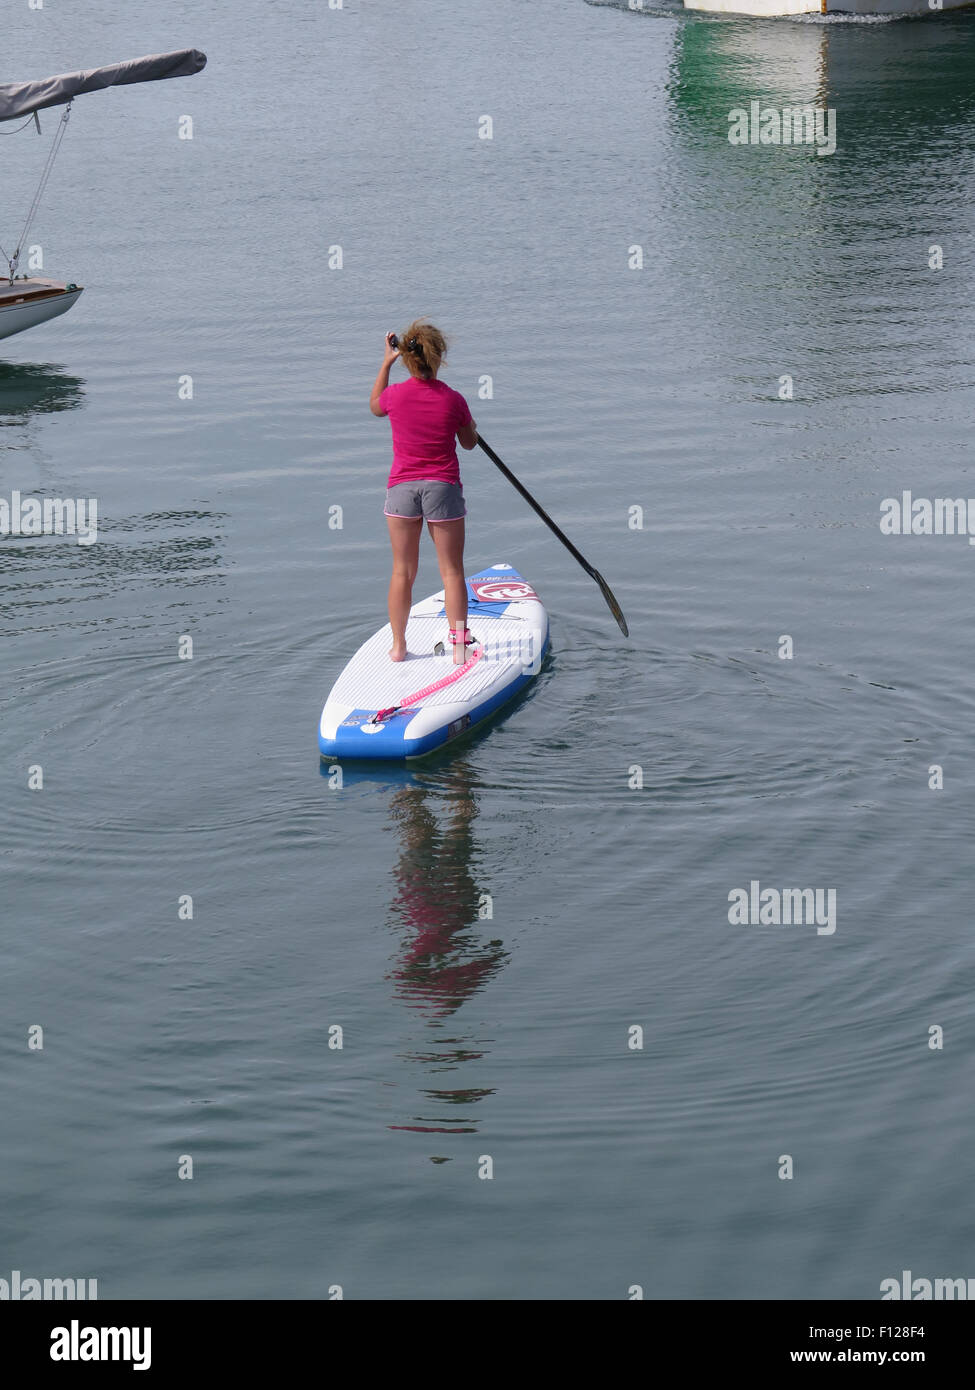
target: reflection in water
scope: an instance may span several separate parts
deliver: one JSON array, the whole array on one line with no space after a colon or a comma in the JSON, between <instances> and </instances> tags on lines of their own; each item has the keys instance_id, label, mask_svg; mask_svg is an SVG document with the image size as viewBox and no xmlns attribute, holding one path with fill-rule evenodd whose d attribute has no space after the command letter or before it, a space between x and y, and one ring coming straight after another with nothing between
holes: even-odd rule
<instances>
[{"instance_id":1,"label":"reflection in water","mask_svg":"<svg viewBox=\"0 0 975 1390\"><path fill-rule=\"evenodd\" d=\"M30 477L42 477L48 472L48 462L43 451L36 447L35 432L31 427L38 417L79 408L85 404L85 380L67 373L55 364L13 364L0 361L0 429L7 427L6 435L0 433L0 451L10 454L21 476L14 483L0 477L0 491L6 486L11 488L19 484L26 468ZM34 482L26 490L37 491Z\"/></svg>"},{"instance_id":2,"label":"reflection in water","mask_svg":"<svg viewBox=\"0 0 975 1390\"><path fill-rule=\"evenodd\" d=\"M486 1042L471 1036L458 1026L456 1014L501 968L508 956L499 940L485 938L486 910L471 869L478 849L472 832L477 810L470 765L463 761L452 765L449 785L426 786L411 777L395 790L391 800L391 814L401 834L400 855L394 870L398 890L390 911L398 931L404 932L404 942L392 975L396 996L421 1015L426 1026L424 1044L406 1056L427 1066L432 1074L451 1073L483 1056ZM469 1111L493 1090L437 1085L421 1092L435 1113L413 1116L414 1123L389 1127L432 1133L467 1133L476 1129Z\"/></svg>"},{"instance_id":3,"label":"reflection in water","mask_svg":"<svg viewBox=\"0 0 975 1390\"><path fill-rule=\"evenodd\" d=\"M936 154L951 154L938 138L958 121L970 121L975 110L975 92L970 79L972 58L975 53L975 29L964 15L929 23L859 24L854 25L758 21L733 22L688 16L677 32L675 54L668 89L679 130L698 138L712 137L721 148L727 141L728 111L757 97L765 103L829 105L837 109L846 155L914 159L932 152L928 145L903 142L939 141Z\"/></svg>"},{"instance_id":4,"label":"reflection in water","mask_svg":"<svg viewBox=\"0 0 975 1390\"><path fill-rule=\"evenodd\" d=\"M769 104L778 101L784 104L825 104L828 82L829 31L826 26L775 22L737 24L704 20L694 17L681 26L676 39L676 56L668 89L677 114L698 137L711 134L722 148L727 143L728 111L756 97Z\"/></svg>"},{"instance_id":5,"label":"reflection in water","mask_svg":"<svg viewBox=\"0 0 975 1390\"><path fill-rule=\"evenodd\" d=\"M0 426L18 424L35 415L46 414L78 408L84 403L84 379L68 374L55 364L14 364L0 362Z\"/></svg>"},{"instance_id":6,"label":"reflection in water","mask_svg":"<svg viewBox=\"0 0 975 1390\"><path fill-rule=\"evenodd\" d=\"M665 256L686 326L674 327L703 371L713 371L716 390L735 400L769 401L787 371L799 384L802 405L930 389L919 382L969 386L975 378L967 306L946 277L933 276L927 259L932 242L951 246L958 263L970 243L971 147L975 132L975 26L961 16L941 21L864 25L686 19L677 30L668 87L668 118L673 154L668 197L650 206L655 244ZM836 153L821 158L811 145L731 145L729 114L754 102L779 109L810 104L835 110ZM796 411L787 425L799 435L818 422ZM893 319L885 317L893 283L899 299ZM817 419L824 430L836 424L824 414Z\"/></svg>"},{"instance_id":7,"label":"reflection in water","mask_svg":"<svg viewBox=\"0 0 975 1390\"><path fill-rule=\"evenodd\" d=\"M188 588L204 586L209 599L213 584L222 584L225 565L224 513L199 509L182 510L98 519L98 541L90 546L78 545L75 536L0 537L0 613L8 633L57 628L103 627L121 621L143 624L160 603L185 609ZM139 612L120 613L117 600L126 593L139 595Z\"/></svg>"}]
</instances>

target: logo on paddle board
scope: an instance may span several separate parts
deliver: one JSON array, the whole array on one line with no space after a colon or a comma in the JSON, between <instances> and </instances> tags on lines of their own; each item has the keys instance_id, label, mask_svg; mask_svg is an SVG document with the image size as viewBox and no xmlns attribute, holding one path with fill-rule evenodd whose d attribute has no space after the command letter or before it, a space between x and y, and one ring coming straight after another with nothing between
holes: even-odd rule
<instances>
[{"instance_id":1,"label":"logo on paddle board","mask_svg":"<svg viewBox=\"0 0 975 1390\"><path fill-rule=\"evenodd\" d=\"M471 588L477 601L488 603L508 602L526 600L538 600L539 596L527 582L520 580L495 580L471 580Z\"/></svg>"}]
</instances>

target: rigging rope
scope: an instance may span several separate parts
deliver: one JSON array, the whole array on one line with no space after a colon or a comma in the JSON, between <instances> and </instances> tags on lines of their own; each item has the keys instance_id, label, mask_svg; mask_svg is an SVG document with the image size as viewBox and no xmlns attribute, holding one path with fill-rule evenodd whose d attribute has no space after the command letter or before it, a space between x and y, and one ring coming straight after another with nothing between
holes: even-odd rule
<instances>
[{"instance_id":1,"label":"rigging rope","mask_svg":"<svg viewBox=\"0 0 975 1390\"><path fill-rule=\"evenodd\" d=\"M30 205L16 249L11 257L0 244L0 253L8 262L10 282L14 279L21 252L50 177L54 163L66 130L72 103L68 101L56 132L33 199ZM35 113L29 120L35 120Z\"/></svg>"},{"instance_id":2,"label":"rigging rope","mask_svg":"<svg viewBox=\"0 0 975 1390\"><path fill-rule=\"evenodd\" d=\"M8 131L4 130L0 130L0 134L7 135L15 135L19 133L32 123L40 124L37 120L37 114L36 112L29 115L23 125L13 130Z\"/></svg>"}]
</instances>

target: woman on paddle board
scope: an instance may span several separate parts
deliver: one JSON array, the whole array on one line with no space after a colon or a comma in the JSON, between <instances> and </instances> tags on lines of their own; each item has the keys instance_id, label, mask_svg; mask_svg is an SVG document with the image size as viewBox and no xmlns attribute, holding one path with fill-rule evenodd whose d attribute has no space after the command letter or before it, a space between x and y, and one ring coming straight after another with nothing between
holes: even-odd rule
<instances>
[{"instance_id":1,"label":"woman on paddle board","mask_svg":"<svg viewBox=\"0 0 975 1390\"><path fill-rule=\"evenodd\" d=\"M420 539L424 519L434 542L445 593L445 605L455 663L463 663L473 639L467 627L467 590L463 564L466 513L455 443L470 451L477 445L476 426L464 397L437 378L446 353L446 340L437 327L418 319L400 336L386 334L384 357L370 396L370 409L375 416L389 416L392 431L393 461L387 484L385 511L393 552L393 563L388 602L394 644L389 655L394 662L406 659L406 628L418 564ZM408 380L389 386L390 369L399 357L410 372Z\"/></svg>"}]
</instances>

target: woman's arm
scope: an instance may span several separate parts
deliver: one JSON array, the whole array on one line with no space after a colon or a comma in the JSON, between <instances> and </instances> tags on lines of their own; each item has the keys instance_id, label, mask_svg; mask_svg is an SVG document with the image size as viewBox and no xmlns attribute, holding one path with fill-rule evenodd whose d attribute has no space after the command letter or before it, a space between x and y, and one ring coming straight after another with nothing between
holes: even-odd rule
<instances>
[{"instance_id":1,"label":"woman's arm","mask_svg":"<svg viewBox=\"0 0 975 1390\"><path fill-rule=\"evenodd\" d=\"M476 423L472 419L469 423L459 428L457 432L457 439L463 449L467 450L471 450L477 446L477 437Z\"/></svg>"},{"instance_id":2,"label":"woman's arm","mask_svg":"<svg viewBox=\"0 0 975 1390\"><path fill-rule=\"evenodd\" d=\"M387 332L385 343L385 351L384 358L372 389L370 399L370 408L372 413L377 416L382 416L386 414L379 404L379 398L388 385L389 374L392 364L400 355L399 350L393 348L390 341L394 335Z\"/></svg>"}]
</instances>

